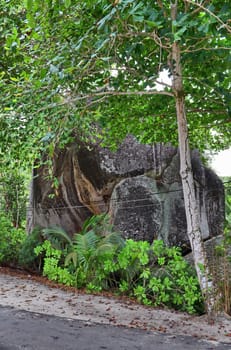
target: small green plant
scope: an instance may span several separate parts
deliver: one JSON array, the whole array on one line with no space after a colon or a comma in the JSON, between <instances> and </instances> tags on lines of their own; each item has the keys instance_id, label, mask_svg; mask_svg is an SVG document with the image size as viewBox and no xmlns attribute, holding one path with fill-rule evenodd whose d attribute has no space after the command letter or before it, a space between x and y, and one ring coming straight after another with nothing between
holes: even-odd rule
<instances>
[{"instance_id":1,"label":"small green plant","mask_svg":"<svg viewBox=\"0 0 231 350\"><path fill-rule=\"evenodd\" d=\"M12 223L10 219L7 217L2 215L0 218L0 263L3 265L17 266L18 264L19 251L23 243L26 238L26 234L24 229L22 228L15 228Z\"/></svg>"},{"instance_id":2,"label":"small green plant","mask_svg":"<svg viewBox=\"0 0 231 350\"><path fill-rule=\"evenodd\" d=\"M54 248L62 250L68 250L69 247L72 246L72 240L69 235L65 232L65 230L60 227L56 226L52 226L54 227L44 228L42 231L43 238L49 240Z\"/></svg>"},{"instance_id":3,"label":"small green plant","mask_svg":"<svg viewBox=\"0 0 231 350\"><path fill-rule=\"evenodd\" d=\"M37 226L26 238L23 242L21 246L21 248L19 252L19 265L24 268L27 269L34 271L41 271L42 265L42 260L43 260L41 256L37 256L34 251L34 248L41 245L44 240L41 233L41 229Z\"/></svg>"},{"instance_id":4,"label":"small green plant","mask_svg":"<svg viewBox=\"0 0 231 350\"><path fill-rule=\"evenodd\" d=\"M147 242L136 242L132 240L127 240L125 246L118 255L117 260L117 265L120 276L119 290L124 293L134 296L141 302L147 305L166 305L184 311L191 313L199 312L203 312L203 301L195 272L185 260L182 256L179 248L173 247L171 248L165 247L163 241L157 240L151 245Z\"/></svg>"},{"instance_id":5,"label":"small green plant","mask_svg":"<svg viewBox=\"0 0 231 350\"><path fill-rule=\"evenodd\" d=\"M85 286L91 290L100 290L109 284L112 266L117 250L123 245L123 241L119 235L115 233L111 233L104 237L98 235L93 231L91 230L83 234L76 234L73 239L73 250L67 256L65 260L65 266L71 266L75 272L76 278L76 286L79 287ZM105 270L105 263L107 267Z\"/></svg>"},{"instance_id":6,"label":"small green plant","mask_svg":"<svg viewBox=\"0 0 231 350\"><path fill-rule=\"evenodd\" d=\"M67 269L61 266L60 267L60 262L62 259L62 251L57 249L53 248L50 241L46 240L45 240L42 245L37 246L34 250L36 255L39 256L41 255L44 256L43 275L48 277L48 279L64 284L68 286L72 286L75 284L74 277Z\"/></svg>"},{"instance_id":7,"label":"small green plant","mask_svg":"<svg viewBox=\"0 0 231 350\"><path fill-rule=\"evenodd\" d=\"M72 240L61 227L53 227L42 230L43 236L51 242L51 246L57 250L63 251L59 261L59 267L63 264L65 256L65 267L74 277L76 287L86 287L87 289L97 291L107 287L112 283L111 272L112 266L108 267L113 262L114 256L117 250L124 245L124 241L119 234L113 231L112 225L109 223L109 219L107 215L103 214L101 215L93 216L86 220L80 233L74 235ZM106 261L108 265L107 270L103 266Z\"/></svg>"},{"instance_id":8,"label":"small green plant","mask_svg":"<svg viewBox=\"0 0 231 350\"><path fill-rule=\"evenodd\" d=\"M85 221L81 230L81 234L83 234L83 235L90 231L94 231L96 235L103 236L108 235L106 234L114 232L113 226L110 222L109 217L108 215L103 213L103 214L94 215Z\"/></svg>"}]
</instances>

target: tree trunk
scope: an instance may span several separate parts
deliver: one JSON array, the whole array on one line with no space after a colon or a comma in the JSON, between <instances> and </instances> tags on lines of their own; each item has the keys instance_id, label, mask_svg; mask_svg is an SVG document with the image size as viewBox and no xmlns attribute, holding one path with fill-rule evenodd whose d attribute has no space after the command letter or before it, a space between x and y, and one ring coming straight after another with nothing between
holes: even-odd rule
<instances>
[{"instance_id":1,"label":"tree trunk","mask_svg":"<svg viewBox=\"0 0 231 350\"><path fill-rule=\"evenodd\" d=\"M180 60L181 56L179 43L175 41L172 46L172 59L173 89L175 97L178 128L178 134L180 158L180 171L182 182L186 216L187 224L187 232L191 246L196 270L201 290L204 297L208 316L209 322L213 322L215 303L215 291L213 283L210 277L208 264L206 254L204 248L200 226L199 212L195 192L195 188L192 169L190 148L189 144L187 122L185 108L185 100L183 86L182 69ZM177 2L172 7L172 20L176 20Z\"/></svg>"}]
</instances>

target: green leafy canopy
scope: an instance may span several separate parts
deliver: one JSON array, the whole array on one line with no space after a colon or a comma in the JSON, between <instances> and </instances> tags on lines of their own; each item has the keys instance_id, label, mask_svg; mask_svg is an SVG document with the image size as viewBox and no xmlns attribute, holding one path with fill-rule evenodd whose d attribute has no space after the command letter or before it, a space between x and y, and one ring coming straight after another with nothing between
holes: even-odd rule
<instances>
[{"instance_id":1,"label":"green leafy canopy","mask_svg":"<svg viewBox=\"0 0 231 350\"><path fill-rule=\"evenodd\" d=\"M200 2L188 0L178 2L178 15L175 21L170 20L170 1L129 0L111 1L76 1L72 0L58 1L39 0L15 1L0 1L1 11L0 23L1 33L1 43L0 82L2 101L0 108L0 156L3 164L7 166L15 159L19 165L30 164L45 150L52 157L56 145L63 147L77 137L87 143L102 140L103 144L115 145L128 133L134 134L140 141L150 143L159 141L177 143L177 127L175 115L175 101L171 86L163 86L163 90L158 93L155 88L159 73L165 70L170 76L174 65L170 56L171 46L174 40L180 42L183 68L184 89L191 146L201 149L221 149L230 145L230 31L230 1L204 1Z\"/></svg>"}]
</instances>

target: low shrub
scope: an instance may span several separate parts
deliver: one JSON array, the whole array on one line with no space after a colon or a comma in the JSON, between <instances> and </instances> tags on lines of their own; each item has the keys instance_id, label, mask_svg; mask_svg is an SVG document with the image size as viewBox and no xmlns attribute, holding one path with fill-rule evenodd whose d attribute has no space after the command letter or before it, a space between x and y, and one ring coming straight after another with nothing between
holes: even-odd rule
<instances>
[{"instance_id":1,"label":"low shrub","mask_svg":"<svg viewBox=\"0 0 231 350\"><path fill-rule=\"evenodd\" d=\"M166 306L191 313L201 313L204 311L203 306L203 300L195 271L185 260L182 256L179 248L173 247L171 248L165 247L163 241L159 240L154 241L152 245L145 241L135 241L131 239L124 241L116 232L110 233L106 236L100 236L91 229L89 231L75 235L68 249L63 250L53 247L51 241L46 241L40 246L35 249L37 255L45 254L44 261L43 274L52 280L79 288L85 287L90 291L99 291L113 288L113 291L133 297L145 305Z\"/></svg>"},{"instance_id":2,"label":"low shrub","mask_svg":"<svg viewBox=\"0 0 231 350\"><path fill-rule=\"evenodd\" d=\"M184 259L179 248L173 247L169 248L164 245L163 241L157 240L150 244L145 241L135 241L131 239L124 241L118 233L114 232L112 228L108 223L108 218L102 216L89 219L85 224L81 233L75 234L72 240L61 228L53 228L42 230L37 228L27 237L24 230L14 228L9 220L5 217L0 217L0 264L21 265L22 267L40 271L51 280L70 286L80 288L84 287L91 291L99 291L113 288L116 292L134 297L140 302L146 305L163 305L191 313L203 313L203 301L195 271Z\"/></svg>"},{"instance_id":3,"label":"low shrub","mask_svg":"<svg viewBox=\"0 0 231 350\"><path fill-rule=\"evenodd\" d=\"M138 241L138 242L128 239L125 246L118 255L116 267L120 275L119 290L124 293L128 294L137 298L137 300L147 305L155 305L153 306L163 305L191 313L200 313L204 311L203 306L203 299L200 290L199 284L194 270L185 260L182 256L179 248L173 247L169 248L164 246L163 240L155 240L151 246L148 242Z\"/></svg>"},{"instance_id":4,"label":"low shrub","mask_svg":"<svg viewBox=\"0 0 231 350\"><path fill-rule=\"evenodd\" d=\"M17 266L18 264L19 251L20 251L22 245L26 238L26 234L24 229L22 228L15 228L9 218L5 216L1 216L0 219L0 264L2 265L13 266Z\"/></svg>"},{"instance_id":5,"label":"low shrub","mask_svg":"<svg viewBox=\"0 0 231 350\"><path fill-rule=\"evenodd\" d=\"M20 266L26 269L27 269L38 272L41 271L42 266L43 262L43 258L41 256L37 256L34 250L36 247L41 245L44 240L39 227L36 227L30 234L26 236L25 240L22 242L21 247L19 251L19 256L18 261Z\"/></svg>"},{"instance_id":6,"label":"low shrub","mask_svg":"<svg viewBox=\"0 0 231 350\"><path fill-rule=\"evenodd\" d=\"M61 250L52 247L51 241L45 240L43 243L35 248L34 251L37 257L43 257L43 275L48 277L48 279L64 284L68 286L72 286L75 284L75 280L74 275L69 272L68 269L64 268L65 267L60 266L60 262L62 259L62 254L63 254Z\"/></svg>"}]
</instances>

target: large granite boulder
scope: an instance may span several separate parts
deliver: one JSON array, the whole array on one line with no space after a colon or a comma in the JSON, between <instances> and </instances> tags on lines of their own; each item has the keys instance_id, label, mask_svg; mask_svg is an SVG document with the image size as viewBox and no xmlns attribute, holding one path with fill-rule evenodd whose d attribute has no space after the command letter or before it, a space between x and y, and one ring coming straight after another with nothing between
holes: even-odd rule
<instances>
[{"instance_id":1,"label":"large granite boulder","mask_svg":"<svg viewBox=\"0 0 231 350\"><path fill-rule=\"evenodd\" d=\"M116 228L127 238L152 241L157 238L163 239L167 244L180 246L186 251L191 250L186 232L186 221L181 180L179 173L179 153L177 149L169 145L158 144L153 146L139 144L134 137L128 136L116 152L96 146L89 147L72 144L64 150L57 150L53 163L53 175L58 181L58 186L54 187L52 181L47 178L48 171L47 166L35 168L31 189L30 208L28 215L28 230L31 231L37 225L44 227L55 225L62 226L70 235L80 230L85 219L94 214L108 212ZM194 151L192 155L192 161L197 199L199 208L201 228L204 240L221 234L223 229L224 213L224 189L221 181L214 172L204 166L200 160L198 153Z\"/></svg>"}]
</instances>

